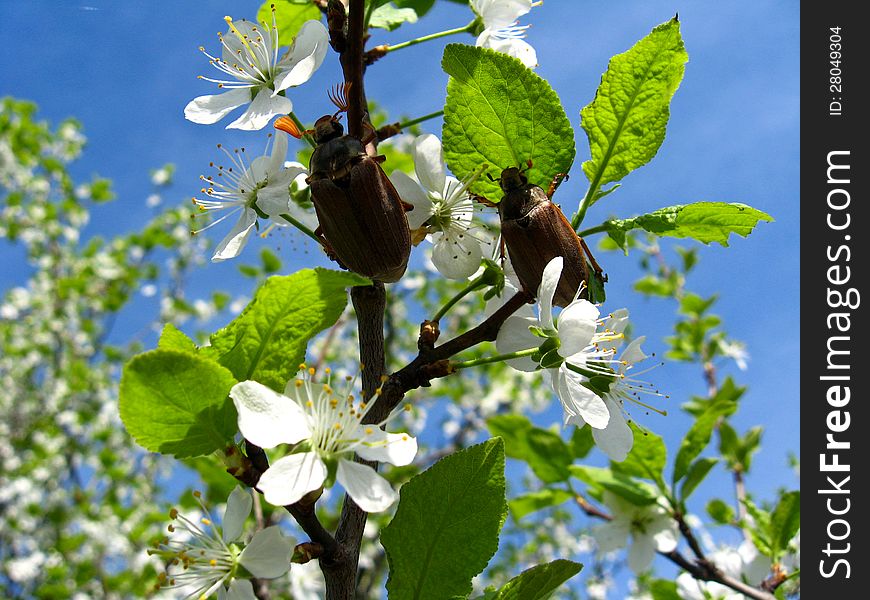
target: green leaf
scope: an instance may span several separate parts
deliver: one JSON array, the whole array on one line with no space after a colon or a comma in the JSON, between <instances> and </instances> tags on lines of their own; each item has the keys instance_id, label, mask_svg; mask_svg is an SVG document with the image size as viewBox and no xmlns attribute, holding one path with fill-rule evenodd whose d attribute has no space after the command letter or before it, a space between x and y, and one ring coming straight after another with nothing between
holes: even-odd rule
<instances>
[{"instance_id":1,"label":"green leaf","mask_svg":"<svg viewBox=\"0 0 870 600\"><path fill-rule=\"evenodd\" d=\"M680 491L680 499L684 502L704 479L712 468L718 463L719 458L702 458L691 464L688 470L684 481Z\"/></svg>"},{"instance_id":2,"label":"green leaf","mask_svg":"<svg viewBox=\"0 0 870 600\"><path fill-rule=\"evenodd\" d=\"M413 9L418 18L424 16L433 6L436 0L395 0L394 4L400 8L406 8Z\"/></svg>"},{"instance_id":3,"label":"green leaf","mask_svg":"<svg viewBox=\"0 0 870 600\"><path fill-rule=\"evenodd\" d=\"M158 343L158 349L171 350L176 350L191 353L195 353L197 349L196 343L171 323L167 323L162 330Z\"/></svg>"},{"instance_id":4,"label":"green leaf","mask_svg":"<svg viewBox=\"0 0 870 600\"><path fill-rule=\"evenodd\" d=\"M383 29L391 31L406 23L415 23L419 17L413 8L398 8L392 3L386 3L373 11L370 18L369 23L370 27Z\"/></svg>"},{"instance_id":5,"label":"green leaf","mask_svg":"<svg viewBox=\"0 0 870 600\"><path fill-rule=\"evenodd\" d=\"M666 449L662 438L650 431L642 430L632 422L628 424L633 432L634 440L632 449L624 461L618 463L611 461L611 467L614 471L628 475L648 479L654 481L664 490L662 475L666 462Z\"/></svg>"},{"instance_id":6,"label":"green leaf","mask_svg":"<svg viewBox=\"0 0 870 600\"><path fill-rule=\"evenodd\" d=\"M682 442L675 461L672 481L674 485L685 476L691 463L707 446L711 438L713 430L719 420L723 417L733 414L737 407L737 403L732 398L730 393L716 395L703 413L699 415L687 433Z\"/></svg>"},{"instance_id":7,"label":"green leaf","mask_svg":"<svg viewBox=\"0 0 870 600\"><path fill-rule=\"evenodd\" d=\"M644 506L654 503L658 497L655 491L648 485L633 479L628 475L605 468L590 467L581 465L572 465L570 469L572 475L591 486L600 488L611 492L638 506Z\"/></svg>"},{"instance_id":8,"label":"green leaf","mask_svg":"<svg viewBox=\"0 0 870 600\"><path fill-rule=\"evenodd\" d=\"M448 44L444 51L442 67L450 77L447 86L447 98L444 110L443 143L446 162L452 172L460 179L467 177L486 164L491 175L497 178L505 167L524 167L530 159L533 166L525 173L530 182L546 189L556 175L570 171L575 152L573 130L557 95L547 83L519 60L493 50L458 44ZM481 176L471 187L471 191L497 203L503 196L499 184Z\"/></svg>"},{"instance_id":9,"label":"green leaf","mask_svg":"<svg viewBox=\"0 0 870 600\"><path fill-rule=\"evenodd\" d=\"M575 427L571 440L571 448L574 459L578 459L585 458L595 445L591 427Z\"/></svg>"},{"instance_id":10,"label":"green leaf","mask_svg":"<svg viewBox=\"0 0 870 600\"><path fill-rule=\"evenodd\" d=\"M539 478L546 483L553 483L565 481L570 477L569 466L573 461L572 453L567 444L554 432L533 426L526 417L519 415L497 415L487 420L487 426L491 433L504 439L506 453L508 457L525 461Z\"/></svg>"},{"instance_id":11,"label":"green leaf","mask_svg":"<svg viewBox=\"0 0 870 600\"><path fill-rule=\"evenodd\" d=\"M282 46L289 46L292 42L304 23L309 20L319 21L321 17L321 11L309 0L268 0L259 7L256 17L257 21L271 26L272 20L271 4L275 6L275 17L278 30L278 38Z\"/></svg>"},{"instance_id":12,"label":"green leaf","mask_svg":"<svg viewBox=\"0 0 870 600\"><path fill-rule=\"evenodd\" d=\"M120 384L120 410L121 418L131 436L147 450L183 458L207 454L230 445L237 430L237 414L227 394L236 381L230 372L219 364L197 355L176 350L158 349L137 356L125 365Z\"/></svg>"},{"instance_id":13,"label":"green leaf","mask_svg":"<svg viewBox=\"0 0 870 600\"><path fill-rule=\"evenodd\" d=\"M281 259L269 249L264 247L260 252L260 256L263 267L263 272L267 274L275 273L281 270L282 266Z\"/></svg>"},{"instance_id":14,"label":"green leaf","mask_svg":"<svg viewBox=\"0 0 870 600\"><path fill-rule=\"evenodd\" d=\"M744 204L717 202L700 202L691 204L666 207L644 215L624 220L614 219L606 221L603 225L609 236L623 248L625 232L634 229L641 229L657 235L678 238L690 238L706 244L717 242L724 246L729 246L729 234L734 233L744 237L750 234L759 221L774 221L770 215Z\"/></svg>"},{"instance_id":15,"label":"green leaf","mask_svg":"<svg viewBox=\"0 0 870 600\"><path fill-rule=\"evenodd\" d=\"M734 523L735 515L735 511L731 506L720 499L712 499L706 506L706 510L709 516L718 524L729 525Z\"/></svg>"},{"instance_id":16,"label":"green leaf","mask_svg":"<svg viewBox=\"0 0 870 600\"><path fill-rule=\"evenodd\" d=\"M583 169L594 191L609 183L618 181L653 158L664 140L671 98L680 84L688 58L680 33L679 23L675 18L657 27L627 51L612 58L598 88L594 100L581 111L582 126L589 139L591 159L583 163Z\"/></svg>"},{"instance_id":17,"label":"green leaf","mask_svg":"<svg viewBox=\"0 0 870 600\"><path fill-rule=\"evenodd\" d=\"M547 600L566 581L578 573L583 568L582 564L563 559L558 559L549 563L533 567L528 569L512 579L492 595L487 595L486 600Z\"/></svg>"},{"instance_id":18,"label":"green leaf","mask_svg":"<svg viewBox=\"0 0 870 600\"><path fill-rule=\"evenodd\" d=\"M771 559L778 560L782 552L786 550L789 542L800 528L800 491L791 491L783 494L778 503L771 514L770 522L771 530Z\"/></svg>"},{"instance_id":19,"label":"green leaf","mask_svg":"<svg viewBox=\"0 0 870 600\"><path fill-rule=\"evenodd\" d=\"M678 592L676 582L672 581L658 579L651 582L649 590L653 600L682 600Z\"/></svg>"},{"instance_id":20,"label":"green leaf","mask_svg":"<svg viewBox=\"0 0 870 600\"><path fill-rule=\"evenodd\" d=\"M541 490L522 495L509 501L510 512L513 518L518 521L527 515L533 512L561 504L569 499L573 498L573 494L565 490L556 488L546 488Z\"/></svg>"},{"instance_id":21,"label":"green leaf","mask_svg":"<svg viewBox=\"0 0 870 600\"><path fill-rule=\"evenodd\" d=\"M381 541L389 561L390 571L387 587L389 597L395 599L442 600L456 596L466 597L472 590L472 578L481 572L497 550L499 533L506 517L504 465L504 442L497 437L484 443L473 446L446 457L402 486L397 510L392 522L381 532Z\"/></svg>"},{"instance_id":22,"label":"green leaf","mask_svg":"<svg viewBox=\"0 0 870 600\"><path fill-rule=\"evenodd\" d=\"M334 324L345 308L347 301L346 287L367 284L368 280L352 273L319 269L304 269L292 275L269 277L257 291L251 303L228 326L211 335L211 346L202 349L231 371L238 381L254 380L282 392L286 384L304 360L307 343L315 335Z\"/></svg>"}]
</instances>

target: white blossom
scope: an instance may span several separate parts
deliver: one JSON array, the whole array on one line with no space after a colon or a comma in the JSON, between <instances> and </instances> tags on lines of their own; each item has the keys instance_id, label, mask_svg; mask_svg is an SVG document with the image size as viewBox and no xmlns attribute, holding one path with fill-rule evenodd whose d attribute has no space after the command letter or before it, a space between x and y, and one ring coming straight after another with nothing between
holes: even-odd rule
<instances>
[{"instance_id":1,"label":"white blossom","mask_svg":"<svg viewBox=\"0 0 870 600\"><path fill-rule=\"evenodd\" d=\"M675 521L663 506L655 502L644 506L638 506L615 494L605 490L603 498L604 502L611 511L612 520L593 528L592 533L597 542L599 553L604 554L626 546L631 536L631 545L628 555L628 564L637 575L649 568L656 552L669 552L677 548L677 526Z\"/></svg>"},{"instance_id":2,"label":"white blossom","mask_svg":"<svg viewBox=\"0 0 870 600\"><path fill-rule=\"evenodd\" d=\"M408 465L413 459L417 450L416 439L406 434L387 433L380 428L383 423L363 425L362 421L377 397L367 402L357 402L352 393L355 380L348 377L346 389L338 394L331 385L331 373L327 370L327 380L323 383L313 383L314 371L303 366L302 377L289 381L284 396L257 382L247 381L235 385L229 392L238 412L238 425L243 436L260 447L269 449L281 444L300 444L294 452L275 461L259 480L258 486L269 503L281 506L295 503L307 494L322 489L333 476L365 512L379 512L385 510L399 498L389 483L372 468L354 461L354 453L367 460L385 462L398 466Z\"/></svg>"},{"instance_id":3,"label":"white blossom","mask_svg":"<svg viewBox=\"0 0 870 600\"><path fill-rule=\"evenodd\" d=\"M623 308L602 319L598 308L587 300L576 299L563 309L556 320L553 315L553 299L561 274L563 259L556 256L545 268L538 294L538 317L520 311L506 320L498 333L496 344L499 352L505 354L540 348L539 357L526 356L507 360L507 364L520 371L534 371L543 366L564 409L564 423L580 427L589 423L596 443L613 461L623 461L633 445L633 434L623 414L626 398L636 402L638 392L657 393L627 374L634 365L647 357L639 347L645 338L641 337L631 342L617 360L614 354L622 339L628 312Z\"/></svg>"},{"instance_id":4,"label":"white blossom","mask_svg":"<svg viewBox=\"0 0 870 600\"><path fill-rule=\"evenodd\" d=\"M172 564L180 564L182 569L160 574L158 586L163 589L179 589L185 594L184 599L205 598L217 592L219 600L256 600L251 582L242 575L241 567L245 573L257 578L272 579L282 576L289 570L294 546L293 540L284 536L277 525L259 530L242 549L237 541L242 537L245 522L251 512L253 501L250 493L237 486L229 496L222 521L222 527L215 525L198 492L193 493L202 511L200 518L188 518L174 509L169 513L174 522L169 528L171 536L150 553Z\"/></svg>"},{"instance_id":5,"label":"white blossom","mask_svg":"<svg viewBox=\"0 0 870 600\"><path fill-rule=\"evenodd\" d=\"M258 223L258 217L263 216L286 223L279 215L286 213L300 212L296 204L290 201L289 186L294 179L306 171L298 162L288 168L284 167L288 141L285 132L276 132L271 155L257 157L250 165L246 164L244 149L237 150L232 153L220 147L231 160L231 167L216 166L217 173L209 177L201 176L207 186L200 191L208 197L204 199L194 199L194 203L203 211L226 211L223 215L202 229L192 232L197 234L238 213L238 219L229 233L218 245L212 258L212 262L219 262L238 256Z\"/></svg>"},{"instance_id":6,"label":"white blossom","mask_svg":"<svg viewBox=\"0 0 870 600\"><path fill-rule=\"evenodd\" d=\"M483 22L484 28L476 40L476 46L492 49L519 59L529 68L534 68L538 64L536 52L532 46L523 40L529 25L523 26L518 25L517 19L530 11L532 7L538 4L528 0L471 0L471 5L475 13L479 15Z\"/></svg>"},{"instance_id":7,"label":"white blossom","mask_svg":"<svg viewBox=\"0 0 870 600\"><path fill-rule=\"evenodd\" d=\"M481 239L486 233L480 227L476 233L473 221L474 206L467 189L481 173L476 173L463 181L447 175L441 141L430 133L415 138L412 151L414 158L417 181L401 171L394 171L390 178L402 198L414 207L407 215L414 242L419 243L428 233L433 243L432 262L442 275L451 279L465 279L474 274L480 266L482 258Z\"/></svg>"},{"instance_id":8,"label":"white blossom","mask_svg":"<svg viewBox=\"0 0 870 600\"><path fill-rule=\"evenodd\" d=\"M229 29L225 35L218 34L223 49L220 58L209 54L201 47L201 51L210 59L210 63L228 78L216 79L200 76L204 80L217 83L219 88L229 90L220 94L197 97L186 106L184 111L186 119L201 124L213 124L238 107L251 103L243 114L226 127L248 130L260 130L274 117L292 112L293 102L283 94L288 88L298 86L308 81L323 61L328 47L328 33L322 24L314 20L304 23L290 49L279 59L278 54L279 42L273 9L272 24L258 25L245 20L235 21L225 16Z\"/></svg>"}]
</instances>

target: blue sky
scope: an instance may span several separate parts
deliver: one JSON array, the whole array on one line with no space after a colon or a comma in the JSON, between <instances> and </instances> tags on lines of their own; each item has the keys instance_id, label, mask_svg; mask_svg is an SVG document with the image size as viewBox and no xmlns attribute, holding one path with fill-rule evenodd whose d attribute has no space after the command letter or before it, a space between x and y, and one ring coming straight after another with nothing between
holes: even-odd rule
<instances>
[{"instance_id":1,"label":"blue sky","mask_svg":"<svg viewBox=\"0 0 870 600\"><path fill-rule=\"evenodd\" d=\"M767 431L747 487L769 500L777 487L799 485L785 463L788 450L798 453L799 409L799 51L799 4L785 0L716 2L640 0L604 2L546 1L522 21L532 24L527 40L537 48L540 75L558 92L575 129L578 152L571 179L561 187L556 199L572 213L586 188L579 164L588 157L588 144L579 123L579 110L591 100L609 57L623 51L678 11L690 60L681 86L673 100L667 138L655 160L624 179L622 189L591 209L584 224L591 226L612 215L627 217L670 205L706 200L745 203L770 213L777 221L760 225L748 239L732 237L731 248L701 247L701 261L688 286L699 294L721 293L717 308L731 336L746 342L752 358L746 373L728 366L722 371L750 388L734 421L740 431L760 423ZM186 202L199 191L198 177L216 156L216 143L262 151L263 136L185 122L182 111L189 99L215 90L195 75L208 74L209 64L196 48L218 49L216 33L225 29L223 15L253 18L258 4L228 1L135 3L86 0L79 2L5 2L1 28L5 51L0 56L0 93L37 101L42 117L54 122L71 115L82 121L90 144L72 171L82 180L95 173L114 179L118 200L94 212L89 235L134 230L148 218L149 170L171 161L177 165L175 183L164 202ZM395 116L426 114L441 108L447 76L440 70L440 49L446 41L473 43L471 36L460 36L391 54L369 70L366 90ZM600 257L610 277L607 308L629 307L637 332L648 335L647 348L662 353L674 319L672 303L644 299L629 290L638 273L636 258L611 254ZM439 1L429 17L390 34L375 32L371 43L394 42L466 24L472 15L460 5ZM307 86L291 91L296 113L307 122L327 112L324 90L341 78L333 54ZM669 363L662 379L673 399L673 409L690 395L705 393L698 368ZM665 419L651 415L643 423L669 440L672 449L689 422L675 410ZM205 267L191 282L194 287L216 280L243 285L232 262ZM0 242L3 290L25 277L24 267L12 265L17 251ZM426 131L441 134L439 121L424 124ZM291 268L304 264L290 260L286 246L282 253ZM309 262L315 252L299 257Z\"/></svg>"}]
</instances>

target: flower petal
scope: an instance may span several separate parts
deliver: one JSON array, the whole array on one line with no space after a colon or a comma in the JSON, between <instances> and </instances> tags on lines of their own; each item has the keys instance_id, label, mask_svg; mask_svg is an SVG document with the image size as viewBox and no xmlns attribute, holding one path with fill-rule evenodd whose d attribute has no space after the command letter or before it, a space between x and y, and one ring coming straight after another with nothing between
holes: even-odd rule
<instances>
[{"instance_id":1,"label":"flower petal","mask_svg":"<svg viewBox=\"0 0 870 600\"><path fill-rule=\"evenodd\" d=\"M512 315L505 320L498 332L496 340L496 347L499 354L505 354L538 347L544 341L529 330L529 326L538 326L537 319ZM535 371L538 366L529 356L504 361L515 370L530 372Z\"/></svg>"},{"instance_id":2,"label":"flower petal","mask_svg":"<svg viewBox=\"0 0 870 600\"><path fill-rule=\"evenodd\" d=\"M414 206L414 209L406 214L408 219L409 228L413 230L422 226L432 215L432 201L422 188L419 183L402 171L394 171L390 176L390 179L402 200Z\"/></svg>"},{"instance_id":3,"label":"flower petal","mask_svg":"<svg viewBox=\"0 0 870 600\"><path fill-rule=\"evenodd\" d=\"M249 491L243 490L240 486L236 486L228 497L227 504L222 522L222 538L225 544L234 541L240 537L243 531L245 521L248 517L252 508L253 500Z\"/></svg>"},{"instance_id":4,"label":"flower petal","mask_svg":"<svg viewBox=\"0 0 870 600\"><path fill-rule=\"evenodd\" d=\"M651 536L643 535L634 535L631 546L628 553L628 562L629 566L635 574L639 574L649 568L655 555L655 545Z\"/></svg>"},{"instance_id":5,"label":"flower petal","mask_svg":"<svg viewBox=\"0 0 870 600\"><path fill-rule=\"evenodd\" d=\"M278 506L285 506L296 502L309 492L316 490L321 487L327 476L326 466L315 452L304 452L290 455L277 460L262 475L257 485L258 489L262 491L266 500L271 504Z\"/></svg>"},{"instance_id":6,"label":"flower petal","mask_svg":"<svg viewBox=\"0 0 870 600\"><path fill-rule=\"evenodd\" d=\"M466 279L475 273L480 266L482 258L482 252L479 242L473 237L465 233L450 233L434 234L435 241L432 256L433 263L440 273L448 279L461 280Z\"/></svg>"},{"instance_id":7,"label":"flower petal","mask_svg":"<svg viewBox=\"0 0 870 600\"><path fill-rule=\"evenodd\" d=\"M434 134L424 134L415 139L413 151L416 174L423 188L431 192L441 195L444 191L446 180L446 169L440 140Z\"/></svg>"},{"instance_id":8,"label":"flower petal","mask_svg":"<svg viewBox=\"0 0 870 600\"><path fill-rule=\"evenodd\" d=\"M246 104L251 101L251 88L238 88L219 94L202 96L195 98L187 104L184 110L184 115L187 120L200 124L214 124L234 109Z\"/></svg>"},{"instance_id":9,"label":"flower petal","mask_svg":"<svg viewBox=\"0 0 870 600\"><path fill-rule=\"evenodd\" d=\"M591 533L596 541L599 554L605 554L627 546L628 541L629 529L630 523L626 520L616 518L611 521L604 524L593 527Z\"/></svg>"},{"instance_id":10,"label":"flower petal","mask_svg":"<svg viewBox=\"0 0 870 600\"><path fill-rule=\"evenodd\" d=\"M293 107L292 100L283 96L272 96L270 90L266 88L261 88L245 112L238 118L226 127L228 129L259 130L266 126L273 117L290 113Z\"/></svg>"},{"instance_id":11,"label":"flower petal","mask_svg":"<svg viewBox=\"0 0 870 600\"><path fill-rule=\"evenodd\" d=\"M503 37L497 30L485 29L476 40L476 46L479 47L489 48L496 51L518 59L527 67L531 69L538 66L538 61L536 52L533 46L523 40L516 37Z\"/></svg>"},{"instance_id":12,"label":"flower petal","mask_svg":"<svg viewBox=\"0 0 870 600\"><path fill-rule=\"evenodd\" d=\"M356 453L363 459L380 462L386 462L396 466L404 466L412 463L417 451L417 442L415 438L405 433L388 433L374 426L368 426L365 435L365 441L362 445L355 447Z\"/></svg>"},{"instance_id":13,"label":"flower petal","mask_svg":"<svg viewBox=\"0 0 870 600\"><path fill-rule=\"evenodd\" d=\"M227 591L226 596L226 600L257 600L257 596L254 593L251 581L246 579L234 579L231 583Z\"/></svg>"},{"instance_id":14,"label":"flower petal","mask_svg":"<svg viewBox=\"0 0 870 600\"><path fill-rule=\"evenodd\" d=\"M276 129L273 134L275 136L270 159L270 163L267 170L268 174L276 174L282 172L287 153L289 136L286 132Z\"/></svg>"},{"instance_id":15,"label":"flower petal","mask_svg":"<svg viewBox=\"0 0 870 600\"><path fill-rule=\"evenodd\" d=\"M307 82L322 63L326 55L328 47L328 33L326 29L319 21L310 20L305 22L294 40L291 50L281 58L278 64L279 72L274 81L275 93Z\"/></svg>"},{"instance_id":16,"label":"flower petal","mask_svg":"<svg viewBox=\"0 0 870 600\"><path fill-rule=\"evenodd\" d=\"M569 370L563 363L553 375L555 390L561 401L566 412L572 415L578 415L593 428L593 435L596 430L601 430L608 426L612 416L605 401L588 388L582 385L585 380L582 376Z\"/></svg>"},{"instance_id":17,"label":"flower petal","mask_svg":"<svg viewBox=\"0 0 870 600\"><path fill-rule=\"evenodd\" d=\"M487 28L502 28L510 25L519 17L528 13L532 7L532 0L472 0L472 5L475 11L481 16Z\"/></svg>"},{"instance_id":18,"label":"flower petal","mask_svg":"<svg viewBox=\"0 0 870 600\"><path fill-rule=\"evenodd\" d=\"M656 550L665 553L673 551L677 547L678 543L676 524L670 516L666 515L662 515L646 528L653 538Z\"/></svg>"},{"instance_id":19,"label":"flower petal","mask_svg":"<svg viewBox=\"0 0 870 600\"><path fill-rule=\"evenodd\" d=\"M251 233L257 221L257 216L255 211L249 208L244 208L238 220L231 230L217 246L214 254L212 258L212 262L219 262L233 258L239 255L246 244Z\"/></svg>"},{"instance_id":20,"label":"flower petal","mask_svg":"<svg viewBox=\"0 0 870 600\"><path fill-rule=\"evenodd\" d=\"M274 525L257 532L239 556L239 561L241 565L257 578L273 579L286 573L290 568L290 560L293 554L294 542L282 534L279 526Z\"/></svg>"},{"instance_id":21,"label":"flower petal","mask_svg":"<svg viewBox=\"0 0 870 600\"><path fill-rule=\"evenodd\" d=\"M593 429L592 434L596 444L612 461L621 462L626 458L633 444L633 432L627 424L623 415L617 404L609 398L604 398L611 416L605 429Z\"/></svg>"},{"instance_id":22,"label":"flower petal","mask_svg":"<svg viewBox=\"0 0 870 600\"><path fill-rule=\"evenodd\" d=\"M366 512L380 512L386 509L398 500L398 495L387 480L380 476L371 467L350 461L346 459L339 459L336 476L337 480L344 488L357 505Z\"/></svg>"},{"instance_id":23,"label":"flower petal","mask_svg":"<svg viewBox=\"0 0 870 600\"><path fill-rule=\"evenodd\" d=\"M586 300L576 300L567 306L560 314L558 321L558 332L560 343L559 354L563 357L568 357L580 352L590 344L597 328L597 321L599 314L598 308Z\"/></svg>"},{"instance_id":24,"label":"flower petal","mask_svg":"<svg viewBox=\"0 0 870 600\"><path fill-rule=\"evenodd\" d=\"M560 255L550 261L546 266L542 275L541 283L538 291L539 313L540 326L546 330L554 330L552 311L553 299L560 278L563 265L563 259Z\"/></svg>"},{"instance_id":25,"label":"flower petal","mask_svg":"<svg viewBox=\"0 0 870 600\"><path fill-rule=\"evenodd\" d=\"M311 432L305 413L296 402L255 381L246 381L234 385L229 394L237 408L239 429L244 437L262 448L273 448L281 443L294 444L311 436Z\"/></svg>"},{"instance_id":26,"label":"flower petal","mask_svg":"<svg viewBox=\"0 0 870 600\"><path fill-rule=\"evenodd\" d=\"M646 359L647 356L640 347L645 340L645 335L632 340L620 356L620 360L623 364L620 368L620 372L624 372L629 367Z\"/></svg>"}]
</instances>

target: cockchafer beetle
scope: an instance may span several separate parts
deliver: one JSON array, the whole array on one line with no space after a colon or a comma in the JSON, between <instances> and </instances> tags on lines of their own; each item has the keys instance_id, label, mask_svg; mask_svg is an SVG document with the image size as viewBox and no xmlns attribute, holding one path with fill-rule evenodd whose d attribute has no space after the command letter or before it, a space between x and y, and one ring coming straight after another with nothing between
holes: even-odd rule
<instances>
[{"instance_id":1,"label":"cockchafer beetle","mask_svg":"<svg viewBox=\"0 0 870 600\"><path fill-rule=\"evenodd\" d=\"M573 301L582 282L584 287L580 297L590 299L590 277L595 276L602 284L606 278L585 242L575 231L561 210L551 199L560 182L566 175L560 174L555 177L546 192L539 186L529 183L523 169L508 166L497 180L504 195L497 205L501 224L502 252L506 249L518 278L525 291L533 296L537 295L545 267L554 257L561 256L564 260L562 274L554 296L554 304L563 307ZM483 203L493 205L490 201L478 198ZM590 262L594 275L590 272ZM529 160L527 168L532 166Z\"/></svg>"},{"instance_id":2,"label":"cockchafer beetle","mask_svg":"<svg viewBox=\"0 0 870 600\"><path fill-rule=\"evenodd\" d=\"M374 130L362 140L345 134L339 116L347 110L347 84L335 86L327 95L339 109L336 113L318 118L312 130L301 131L292 119L285 117L278 118L273 126L298 138L311 133L316 144L310 160L308 181L319 224L317 231L329 256L343 267L375 280L388 283L398 281L406 270L411 248L411 237L405 212L413 207L403 201L380 165L385 160L385 156L369 156L365 146L375 138Z\"/></svg>"}]
</instances>

